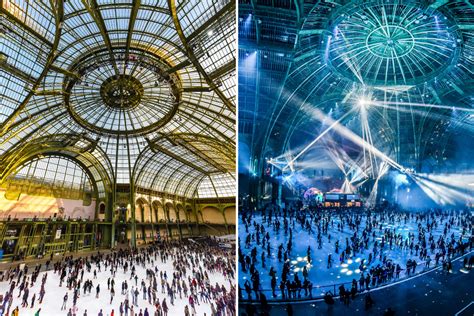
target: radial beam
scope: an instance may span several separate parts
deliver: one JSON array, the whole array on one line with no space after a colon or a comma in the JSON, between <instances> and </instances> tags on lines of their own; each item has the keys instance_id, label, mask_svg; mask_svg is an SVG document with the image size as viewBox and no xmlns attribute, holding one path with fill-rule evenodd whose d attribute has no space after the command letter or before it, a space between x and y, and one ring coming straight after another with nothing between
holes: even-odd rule
<instances>
[{"instance_id":1,"label":"radial beam","mask_svg":"<svg viewBox=\"0 0 474 316\"><path fill-rule=\"evenodd\" d=\"M79 79L82 77L77 73L73 72L62 68L53 64L50 66L51 70L55 71L69 77L77 79Z\"/></svg>"},{"instance_id":2,"label":"radial beam","mask_svg":"<svg viewBox=\"0 0 474 316\"><path fill-rule=\"evenodd\" d=\"M180 70L192 64L191 61L187 60L184 61L172 67L167 70L167 73L171 74Z\"/></svg>"},{"instance_id":3,"label":"radial beam","mask_svg":"<svg viewBox=\"0 0 474 316\"><path fill-rule=\"evenodd\" d=\"M180 139L179 138L178 143L179 144L195 154L196 155L205 161L209 165L222 172L228 172L228 170L220 164L210 157L203 153L193 145L190 142ZM224 161L226 160L224 156Z\"/></svg>"},{"instance_id":4,"label":"radial beam","mask_svg":"<svg viewBox=\"0 0 474 316\"><path fill-rule=\"evenodd\" d=\"M141 0L133 0L131 13L128 28L127 40L126 45L125 60L128 60L131 43L133 32L134 27L138 11L141 4Z\"/></svg>"},{"instance_id":5,"label":"radial beam","mask_svg":"<svg viewBox=\"0 0 474 316\"><path fill-rule=\"evenodd\" d=\"M213 90L209 87L197 86L198 87L194 86L196 87L186 87L182 88L181 92L209 92Z\"/></svg>"},{"instance_id":6,"label":"radial beam","mask_svg":"<svg viewBox=\"0 0 474 316\"><path fill-rule=\"evenodd\" d=\"M235 1L229 1L225 6L209 19L196 29L187 37L187 41L189 42L193 40L194 38L200 34L226 13L232 11L235 7Z\"/></svg>"},{"instance_id":7,"label":"radial beam","mask_svg":"<svg viewBox=\"0 0 474 316\"><path fill-rule=\"evenodd\" d=\"M108 35L104 20L101 14L96 0L82 0L82 2L85 7L95 22L100 32L108 50L111 61L115 71L116 75L119 75L119 71L114 57L113 50L109 35Z\"/></svg>"},{"instance_id":8,"label":"radial beam","mask_svg":"<svg viewBox=\"0 0 474 316\"><path fill-rule=\"evenodd\" d=\"M209 74L210 78L213 80L235 69L236 69L236 63L235 59L232 59L231 61L217 69L213 71L213 72Z\"/></svg>"},{"instance_id":9,"label":"radial beam","mask_svg":"<svg viewBox=\"0 0 474 316\"><path fill-rule=\"evenodd\" d=\"M216 85L206 72L200 63L195 55L193 50L185 36L178 17L176 5L176 0L168 0L168 4L170 11L176 30L181 41L187 53L188 57L199 72L203 76L207 83L215 92L219 97L225 105L232 113L236 113L236 109L234 104L220 91Z\"/></svg>"},{"instance_id":10,"label":"radial beam","mask_svg":"<svg viewBox=\"0 0 474 316\"><path fill-rule=\"evenodd\" d=\"M155 152L159 152L163 153L187 166L192 168L202 173L207 175L209 173L205 171L205 170L198 166L188 161L182 157L165 148L162 146L147 139L147 141L151 149Z\"/></svg>"},{"instance_id":11,"label":"radial beam","mask_svg":"<svg viewBox=\"0 0 474 316\"><path fill-rule=\"evenodd\" d=\"M6 62L0 62L0 69L2 69L11 74L12 74L18 78L20 78L25 81L31 84L35 84L36 83L38 79L23 71L9 64L5 61Z\"/></svg>"}]
</instances>

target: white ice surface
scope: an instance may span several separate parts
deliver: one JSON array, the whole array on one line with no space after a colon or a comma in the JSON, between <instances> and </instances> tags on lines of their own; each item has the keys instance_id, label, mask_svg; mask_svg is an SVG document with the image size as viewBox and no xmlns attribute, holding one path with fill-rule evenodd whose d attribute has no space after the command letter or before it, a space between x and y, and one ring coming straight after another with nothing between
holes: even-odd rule
<instances>
[{"instance_id":1,"label":"white ice surface","mask_svg":"<svg viewBox=\"0 0 474 316\"><path fill-rule=\"evenodd\" d=\"M119 316L119 310L120 302L125 300L125 295L121 295L121 285L124 280L127 280L130 292L131 286L135 286L134 280L130 280L130 269L126 276L119 267L115 277L115 296L112 304L110 305L110 295L107 289L107 280L110 276L110 271L105 272L102 264L102 272L98 274L97 279L93 280L93 273L95 264L89 274L86 269L84 275L84 281L90 278L93 282L93 287L90 294L83 295L82 285L80 297L77 302L78 312L76 315L82 316L86 308L88 316L97 316L101 308L104 316L109 315L114 308L114 315ZM45 287L46 293L42 304L38 304L39 293L42 277L45 272L41 272L34 286L30 290L28 302L30 305L33 294L36 293L36 301L33 309L21 307L21 297L17 298L19 291L16 287L14 298L10 312L10 314L17 305L20 309L19 316L33 316L36 311L41 307L41 311L40 316L46 316L67 315L68 310L72 307L73 295L73 291L68 290L64 281L62 287L59 287L59 276L51 271L49 271ZM168 316L180 315L184 315L184 309L188 302L188 298L183 295L183 299L180 299L178 294L172 306L169 297L165 294L161 294L161 285L158 272L157 278L158 286L157 296L161 302L166 296L166 301L169 309ZM143 300L141 289L138 298L138 308L134 307L135 315L138 315L141 308L144 311L147 306L150 315L154 315L155 309L147 300ZM222 274L208 272L211 285L215 285L216 282L225 286L229 292L230 286L229 282ZM158 262L154 262L160 271L167 271L169 282L173 271L172 260L162 263L158 256ZM209 304L201 303L201 300L199 305L195 305L196 309L197 315L211 315L211 309ZM146 268L154 268L151 264L144 267L136 265L139 290L141 280L146 278ZM9 288L9 282L0 282L0 294L4 295ZM64 295L68 292L68 298L67 310L60 311ZM100 282L100 295L98 299L95 298L95 288ZM189 275L193 272L188 269L186 274ZM34 268L30 268L28 276ZM131 295L129 299L131 305L132 301Z\"/></svg>"}]
</instances>

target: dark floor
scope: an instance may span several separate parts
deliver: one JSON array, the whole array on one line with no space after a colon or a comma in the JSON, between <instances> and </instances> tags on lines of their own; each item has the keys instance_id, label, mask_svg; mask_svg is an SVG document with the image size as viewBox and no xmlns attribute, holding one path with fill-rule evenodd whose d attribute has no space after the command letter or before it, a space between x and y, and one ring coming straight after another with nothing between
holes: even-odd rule
<instances>
[{"instance_id":1,"label":"dark floor","mask_svg":"<svg viewBox=\"0 0 474 316\"><path fill-rule=\"evenodd\" d=\"M293 304L293 315L342 315L346 316L359 315L383 315L385 310L390 307L395 311L395 315L414 315L445 316L452 315L463 316L474 316L474 270L468 271L462 268L462 259L453 263L453 271L449 274L437 270L392 286L374 290L371 295L376 304L367 312L364 307L364 294L358 296L349 306L345 306L337 299L336 304L330 307L323 302ZM270 309L270 315L292 315L287 313L287 305L272 305ZM240 315L246 315L246 306L240 305ZM258 315L261 313L261 309L257 307Z\"/></svg>"}]
</instances>

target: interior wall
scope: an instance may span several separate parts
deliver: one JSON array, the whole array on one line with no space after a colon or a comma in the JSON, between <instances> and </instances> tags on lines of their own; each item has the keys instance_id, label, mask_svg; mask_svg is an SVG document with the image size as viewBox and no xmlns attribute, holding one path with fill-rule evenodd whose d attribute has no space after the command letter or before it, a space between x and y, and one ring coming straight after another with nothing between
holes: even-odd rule
<instances>
[{"instance_id":1,"label":"interior wall","mask_svg":"<svg viewBox=\"0 0 474 316\"><path fill-rule=\"evenodd\" d=\"M163 206L159 203L156 203L156 201L153 205L154 208L156 208L158 218L157 221L160 222L166 222L166 217L165 215Z\"/></svg>"},{"instance_id":2,"label":"interior wall","mask_svg":"<svg viewBox=\"0 0 474 316\"><path fill-rule=\"evenodd\" d=\"M235 206L231 206L224 209L225 214L227 222L230 225L235 225L236 223L236 210Z\"/></svg>"},{"instance_id":3,"label":"interior wall","mask_svg":"<svg viewBox=\"0 0 474 316\"><path fill-rule=\"evenodd\" d=\"M179 214L179 218L181 222L186 221L188 220L186 214L186 213L183 207L181 206L179 206L178 209Z\"/></svg>"},{"instance_id":4,"label":"interior wall","mask_svg":"<svg viewBox=\"0 0 474 316\"><path fill-rule=\"evenodd\" d=\"M72 218L94 219L96 203L94 198L89 206L83 206L83 200L75 200L42 196L36 196L25 194L20 194L17 200L10 200L5 197L6 190L1 188L0 189L0 218L8 218L8 217L21 219L37 217L38 218L46 218L53 217L55 213L59 213L59 207L65 208L62 217L67 218L71 217Z\"/></svg>"},{"instance_id":5,"label":"interior wall","mask_svg":"<svg viewBox=\"0 0 474 316\"><path fill-rule=\"evenodd\" d=\"M169 217L171 222L177 222L177 218L176 211L173 205L169 204L167 204L167 207L169 211Z\"/></svg>"},{"instance_id":6,"label":"interior wall","mask_svg":"<svg viewBox=\"0 0 474 316\"><path fill-rule=\"evenodd\" d=\"M219 210L219 208L206 206L202 210L202 216L205 223L220 224L225 224L224 218L222 214Z\"/></svg>"}]
</instances>

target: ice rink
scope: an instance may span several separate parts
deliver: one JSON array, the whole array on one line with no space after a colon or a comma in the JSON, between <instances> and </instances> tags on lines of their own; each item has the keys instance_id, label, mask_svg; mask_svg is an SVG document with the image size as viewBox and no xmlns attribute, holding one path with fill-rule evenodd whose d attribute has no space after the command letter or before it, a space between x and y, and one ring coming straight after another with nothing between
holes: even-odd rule
<instances>
[{"instance_id":1,"label":"ice rink","mask_svg":"<svg viewBox=\"0 0 474 316\"><path fill-rule=\"evenodd\" d=\"M453 219L453 223L447 230L447 241L451 241L451 237L458 241L462 233L462 229L459 224L460 216L437 216L421 219L414 216L405 217L376 214L371 218L372 229L368 236L369 240L367 249L353 253L341 262L340 255L354 236L355 230L348 225L348 217L342 217L333 212L328 228L328 234L322 234L321 248L319 248L317 237L318 228L307 215L306 220L311 222L311 231L297 220L289 220L289 227L293 230L292 249L288 258L291 267L289 277L292 282L296 273L300 280L304 279L302 273L305 266L308 272L308 278L313 284L313 298L329 290L333 292L341 283L346 283L346 288L351 287L348 283L354 279L358 281L362 274L366 275L371 268L382 264L383 258L401 266L400 279L407 276L405 269L407 261L411 259L417 261L416 274L426 269L426 257L422 261L419 256L420 252L408 247L390 246L386 237L383 250L373 257L372 262L368 262L369 253L373 252L374 245L377 241L380 251L382 238L387 230L401 236L404 245L407 240L409 245L413 239L415 246L420 235L420 228L425 229L426 223L435 223L433 229L429 232L423 232L428 244L428 255L431 259L430 267L435 266L435 254L441 250L437 247L431 252L428 241L431 234L436 244L449 221ZM257 262L255 266L260 275L261 290L271 290L271 279L269 272L271 267L275 268L277 281L277 298L281 296L279 288L284 259L279 262L277 254L279 246L283 244L283 252L286 250L289 238L289 228L286 234L283 227L284 217L273 217L272 224L262 222L262 215L254 215L247 230L241 216L239 220L240 245L244 255L251 256L251 250L256 247L257 251ZM267 256L267 248L265 244L265 267L263 267L261 258L262 250L262 242L264 234L260 233L260 246L256 241L256 228L255 223L263 224L265 231L269 233L269 238L271 257ZM367 226L367 217L365 212L360 212L360 223L356 233L359 239L363 231ZM250 280L251 276L250 271L244 271L239 263L239 276L241 288L246 280ZM328 257L330 253L333 261L332 266L328 268ZM468 233L470 237L470 230L466 229L463 241L467 241ZM249 234L253 235L248 246L245 242ZM277 220L281 224L280 229L276 230L274 225ZM338 253L335 252L335 241L339 241ZM307 258L307 250L310 246L310 250L310 264ZM337 228L344 218L342 229ZM271 292L267 292L267 298L271 298ZM413 234L414 238L409 239L409 233ZM440 258L439 264L443 263Z\"/></svg>"},{"instance_id":2,"label":"ice rink","mask_svg":"<svg viewBox=\"0 0 474 316\"><path fill-rule=\"evenodd\" d=\"M125 300L125 296L121 292L121 283L126 280L129 286L129 290L136 285L134 279L130 280L130 269L126 275L123 269L119 268L115 276L115 296L111 305L110 302L111 297L107 287L107 283L108 279L111 275L109 268L106 272L102 264L102 272L97 272L97 279L94 279L93 271L97 268L93 265L90 274L85 269L84 276L84 281L88 279L92 280L93 284L91 293L84 294L81 286L80 295L77 302L77 315L83 316L87 309L87 315L97 316L101 309L104 316L110 315L113 309L115 316L120 315L119 310L120 303ZM40 315L44 316L67 315L69 309L73 307L73 297L74 291L67 288L67 283L63 282L62 287L59 286L60 280L59 275L50 270L47 279L45 287L46 292L42 305L38 302L41 280L45 272L40 273L36 282L30 290L28 304L30 304L33 294L36 294L36 302L33 308L29 307L21 308L21 296L18 298L19 290L17 286L14 291L14 299L10 311L10 315L16 306L19 306L19 316L35 315L36 310L41 309ZM154 264L148 264L144 267L140 265L135 265L138 278L138 285L140 294L138 296L138 304L134 308L135 315L139 315L140 309L143 313L146 307L150 315L154 315L155 307L144 298L140 286L142 278L148 284L146 277L146 269L153 269L157 267L159 271L167 272L168 278L168 282L172 282L172 273L175 271L172 260L168 260L163 264L158 256ZM158 290L156 294L161 303L165 297L169 310L168 315L184 315L184 309L186 305L189 305L188 298L183 295L181 299L177 293L174 305L171 304L170 299L167 294L162 294L160 282L158 275ZM231 283L227 277L220 273L207 272L212 286L218 283L225 286L226 290L229 291ZM196 306L197 315L211 315L211 304L200 302ZM5 295L9 287L9 282L0 282L0 294ZM65 293L68 293L67 310L61 310L61 307ZM100 293L99 298L96 298L96 285L100 283ZM192 279L192 270L187 269L186 274L186 281L190 276ZM28 277L34 269L30 267ZM132 302L131 294L129 295L130 305Z\"/></svg>"}]
</instances>

